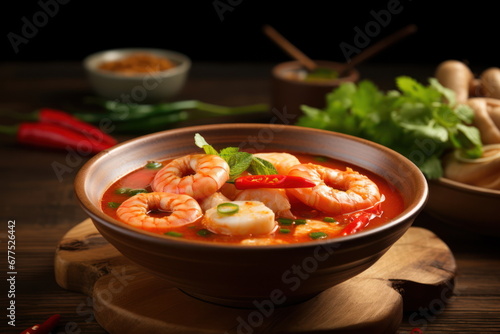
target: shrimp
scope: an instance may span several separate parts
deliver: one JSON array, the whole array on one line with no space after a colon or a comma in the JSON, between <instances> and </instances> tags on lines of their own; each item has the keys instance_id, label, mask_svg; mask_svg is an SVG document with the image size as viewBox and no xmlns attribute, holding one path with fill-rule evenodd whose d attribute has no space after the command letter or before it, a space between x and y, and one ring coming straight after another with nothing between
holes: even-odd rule
<instances>
[{"instance_id":1,"label":"shrimp","mask_svg":"<svg viewBox=\"0 0 500 334\"><path fill-rule=\"evenodd\" d=\"M284 189L258 188L260 189L248 189L240 191L236 196L235 200L243 201L244 200L257 200L262 202L268 207L279 217L292 218L292 219L296 218L289 209L291 209L291 205Z\"/></svg>"},{"instance_id":2,"label":"shrimp","mask_svg":"<svg viewBox=\"0 0 500 334\"><path fill-rule=\"evenodd\" d=\"M238 212L229 215L219 213L217 206L207 210L202 220L202 224L209 230L215 233L219 234L236 236L259 235L264 235L272 233L277 227L274 212L259 201L233 201L229 202L238 206Z\"/></svg>"},{"instance_id":3,"label":"shrimp","mask_svg":"<svg viewBox=\"0 0 500 334\"><path fill-rule=\"evenodd\" d=\"M215 193L201 200L199 203L203 211L204 212L205 212L209 209L218 205L219 204L230 201L230 199L228 198L220 192L215 192Z\"/></svg>"},{"instance_id":4,"label":"shrimp","mask_svg":"<svg viewBox=\"0 0 500 334\"><path fill-rule=\"evenodd\" d=\"M309 179L316 183L316 186L311 188L289 188L287 191L305 204L323 212L334 215L344 214L372 207L381 200L381 195L377 185L366 176L359 173L349 168L343 171L309 163L297 165L291 168L288 175L292 175L304 177Z\"/></svg>"},{"instance_id":5,"label":"shrimp","mask_svg":"<svg viewBox=\"0 0 500 334\"><path fill-rule=\"evenodd\" d=\"M200 199L211 195L220 189L229 178L229 166L224 159L216 155L200 154L194 154L175 159L170 162L157 173L151 184L153 191L181 194L186 194L196 199Z\"/></svg>"},{"instance_id":6,"label":"shrimp","mask_svg":"<svg viewBox=\"0 0 500 334\"><path fill-rule=\"evenodd\" d=\"M271 152L269 153L255 153L254 156L268 161L275 167L279 174L287 175L291 167L300 164L298 158L291 154L287 153L279 153Z\"/></svg>"},{"instance_id":7,"label":"shrimp","mask_svg":"<svg viewBox=\"0 0 500 334\"><path fill-rule=\"evenodd\" d=\"M150 193L140 193L129 198L120 205L117 210L117 215L120 220L132 226L156 233L163 233L174 227L182 226L196 221L202 217L202 212L201 208L196 200L189 196L184 194L176 194L160 192L152 192ZM147 214L153 210L171 212L170 215L163 217L154 217Z\"/></svg>"}]
</instances>

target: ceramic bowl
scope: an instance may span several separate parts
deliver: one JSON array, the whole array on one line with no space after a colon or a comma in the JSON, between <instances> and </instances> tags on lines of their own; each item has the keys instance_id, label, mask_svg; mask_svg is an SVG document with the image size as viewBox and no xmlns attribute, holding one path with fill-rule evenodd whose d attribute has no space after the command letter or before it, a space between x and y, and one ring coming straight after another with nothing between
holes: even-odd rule
<instances>
[{"instance_id":1,"label":"ceramic bowl","mask_svg":"<svg viewBox=\"0 0 500 334\"><path fill-rule=\"evenodd\" d=\"M477 234L500 237L500 219L498 212L500 205L500 190L496 190L483 188L466 184L445 178L441 178L429 182L429 199L424 210L432 216L445 223L465 231L469 231Z\"/></svg>"},{"instance_id":2,"label":"ceramic bowl","mask_svg":"<svg viewBox=\"0 0 500 334\"><path fill-rule=\"evenodd\" d=\"M178 94L184 86L188 76L191 66L191 60L186 55L173 51L169 50L146 48L127 48L102 51L89 55L82 61L90 84L96 94L107 99L124 101L134 103L154 103L164 101L170 99ZM98 67L104 62L115 61L136 53L144 53L159 57L167 58L177 66L161 71L149 71L145 73L125 74L119 72L105 71Z\"/></svg>"},{"instance_id":3,"label":"ceramic bowl","mask_svg":"<svg viewBox=\"0 0 500 334\"><path fill-rule=\"evenodd\" d=\"M323 130L294 126L246 123L240 124L206 125L175 129L143 136L120 144L93 157L81 168L75 179L75 189L78 200L104 238L127 258L146 270L163 278L189 295L206 301L234 307L251 307L255 300L272 300L279 294L280 305L290 304L309 299L323 291L360 273L376 262L407 230L425 204L428 194L428 188L425 178L417 167L401 155L383 146L358 138ZM102 194L110 184L125 174L143 166L145 161L172 158L199 151L194 142L194 133L199 133L217 149L229 146L238 146L251 151L266 149L281 151L286 150L330 157L364 168L381 176L399 191L404 199L405 207L402 213L382 226L345 237L294 244L259 246L250 246L219 244L175 239L133 228L104 214L99 205Z\"/></svg>"},{"instance_id":4,"label":"ceramic bowl","mask_svg":"<svg viewBox=\"0 0 500 334\"><path fill-rule=\"evenodd\" d=\"M352 69L343 76L336 79L307 80L298 79L297 77L303 76L305 71L302 65L296 61L289 61L277 65L272 68L271 99L271 107L283 112L285 107L287 112L295 121L302 113L300 105L307 105L312 107L323 108L325 105L325 96L341 84L347 82L358 82L360 75L356 69ZM339 70L344 64L334 62L317 60L318 67Z\"/></svg>"}]
</instances>

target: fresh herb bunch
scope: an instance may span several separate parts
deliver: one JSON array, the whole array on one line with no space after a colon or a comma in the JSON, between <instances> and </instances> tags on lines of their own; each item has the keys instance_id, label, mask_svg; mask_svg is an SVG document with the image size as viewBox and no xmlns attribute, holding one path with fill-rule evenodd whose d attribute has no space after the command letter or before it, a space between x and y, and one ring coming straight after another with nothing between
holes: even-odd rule
<instances>
[{"instance_id":1,"label":"fresh herb bunch","mask_svg":"<svg viewBox=\"0 0 500 334\"><path fill-rule=\"evenodd\" d=\"M344 83L326 96L326 108L320 109L304 105L301 108L304 113L295 124L300 126L324 129L348 134L367 139L388 147L404 155L416 164L428 179L440 178L443 173L440 157L448 150L460 150L464 156L473 159L482 156L482 146L479 130L471 124L475 113L469 106L456 103L454 91L444 87L434 78L429 78L429 83L426 87L408 76L396 77L396 85L399 90L393 90L383 93L372 81L364 80L358 83Z\"/></svg>"},{"instance_id":2,"label":"fresh herb bunch","mask_svg":"<svg viewBox=\"0 0 500 334\"><path fill-rule=\"evenodd\" d=\"M211 154L220 156L227 162L230 168L230 177L229 182L232 182L244 172L247 171L254 175L269 175L278 174L278 173L274 166L268 161L255 156L251 153L240 151L238 147L228 147L224 148L218 152L214 147L207 143L205 139L198 133L196 133L194 139L197 146L203 149L206 154Z\"/></svg>"}]
</instances>

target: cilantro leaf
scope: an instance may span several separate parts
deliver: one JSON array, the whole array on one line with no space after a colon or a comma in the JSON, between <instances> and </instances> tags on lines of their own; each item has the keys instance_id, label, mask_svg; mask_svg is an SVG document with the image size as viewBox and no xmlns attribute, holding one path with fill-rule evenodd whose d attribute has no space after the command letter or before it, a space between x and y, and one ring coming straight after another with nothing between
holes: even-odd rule
<instances>
[{"instance_id":1,"label":"cilantro leaf","mask_svg":"<svg viewBox=\"0 0 500 334\"><path fill-rule=\"evenodd\" d=\"M345 133L370 140L391 148L412 160L429 179L441 177L443 172L440 159L447 150L459 150L465 157L474 158L482 155L482 145L478 129L471 125L474 117L474 111L467 105L456 104L455 92L441 85L435 78L430 78L427 86L408 76L400 76L395 79L397 90L390 90L384 93L372 81L364 80L357 83L344 83L326 95L326 105L322 110L305 105L301 107L303 114L294 125L317 128Z\"/></svg>"}]
</instances>

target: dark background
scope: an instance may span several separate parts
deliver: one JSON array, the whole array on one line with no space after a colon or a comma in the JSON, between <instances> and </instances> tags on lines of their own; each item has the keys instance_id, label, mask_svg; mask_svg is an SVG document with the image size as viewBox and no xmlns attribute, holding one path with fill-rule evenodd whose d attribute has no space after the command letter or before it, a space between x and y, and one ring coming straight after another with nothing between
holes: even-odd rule
<instances>
[{"instance_id":1,"label":"dark background","mask_svg":"<svg viewBox=\"0 0 500 334\"><path fill-rule=\"evenodd\" d=\"M341 42L354 45L356 27L364 31L367 24L376 22L372 11L379 13L398 1L268 1L257 0L159 1L106 1L58 0L47 0L33 1L5 2L1 13L2 43L1 61L46 61L79 60L91 53L105 49L127 47L155 47L175 50L185 53L195 61L251 61L274 62L290 59L261 32L262 25L267 23L273 26L312 58L339 61L346 61L340 46ZM418 25L418 32L370 59L370 63L384 62L395 63L433 63L452 58L462 60L476 67L497 66L500 62L498 18L500 14L485 2L467 1L461 4L456 1L400 0L398 6L400 13L391 15L389 23L379 29L370 40L370 44L411 23ZM8 36L23 36L23 30L32 33L16 50ZM25 23L38 24L35 31L28 31ZM213 4L219 4L222 19ZM53 11L48 14L44 6Z\"/></svg>"}]
</instances>

